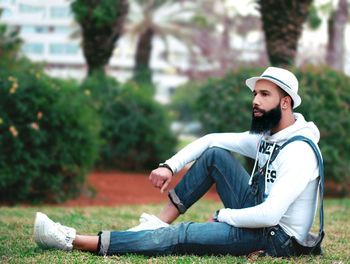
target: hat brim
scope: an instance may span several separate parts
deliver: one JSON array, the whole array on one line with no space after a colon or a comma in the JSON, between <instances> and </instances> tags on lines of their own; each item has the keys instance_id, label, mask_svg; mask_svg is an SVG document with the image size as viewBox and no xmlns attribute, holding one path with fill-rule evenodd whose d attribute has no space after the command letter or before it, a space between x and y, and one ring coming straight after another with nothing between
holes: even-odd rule
<instances>
[{"instance_id":1,"label":"hat brim","mask_svg":"<svg viewBox=\"0 0 350 264\"><path fill-rule=\"evenodd\" d=\"M273 83L274 83L288 94L292 99L294 104L293 106L293 110L301 104L301 100L300 96L293 91L287 86L283 83L277 80L267 77L252 77L246 80L246 85L251 89L249 90L254 91L255 86L257 81L262 80L267 80Z\"/></svg>"}]
</instances>

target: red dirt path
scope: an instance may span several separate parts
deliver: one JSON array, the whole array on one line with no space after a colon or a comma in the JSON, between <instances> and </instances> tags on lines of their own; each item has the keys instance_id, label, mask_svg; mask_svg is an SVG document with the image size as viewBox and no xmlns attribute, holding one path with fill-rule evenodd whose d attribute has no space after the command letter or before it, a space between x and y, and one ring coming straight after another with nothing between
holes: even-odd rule
<instances>
[{"instance_id":1,"label":"red dirt path","mask_svg":"<svg viewBox=\"0 0 350 264\"><path fill-rule=\"evenodd\" d=\"M149 174L135 173L113 172L92 172L87 176L88 182L96 189L96 196L93 198L83 194L76 198L59 205L70 206L92 206L96 205L103 206L128 205L135 204L159 203L168 201L167 193L160 194L160 191L152 186L148 179ZM203 198L219 201L219 199L214 186ZM185 171L180 171L173 179L171 186L172 189L181 179Z\"/></svg>"},{"instance_id":2,"label":"red dirt path","mask_svg":"<svg viewBox=\"0 0 350 264\"><path fill-rule=\"evenodd\" d=\"M104 172L92 171L87 177L88 182L96 189L96 195L93 199L84 193L77 198L57 205L62 206L112 206L121 205L142 204L167 202L168 200L167 193L161 194L159 189L154 188L148 180L148 174L138 173L112 172ZM339 197L341 185L329 182L326 182L325 197ZM217 194L214 186L204 197L204 199L210 199L216 201L220 200ZM170 188L172 188L180 181L186 170L182 170L174 177ZM348 186L348 193L350 193L350 186Z\"/></svg>"}]
</instances>

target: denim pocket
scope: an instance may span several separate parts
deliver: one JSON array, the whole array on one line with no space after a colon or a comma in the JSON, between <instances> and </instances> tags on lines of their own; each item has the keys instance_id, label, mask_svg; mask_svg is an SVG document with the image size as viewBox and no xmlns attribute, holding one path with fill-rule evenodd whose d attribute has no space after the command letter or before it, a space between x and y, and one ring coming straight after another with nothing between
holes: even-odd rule
<instances>
[{"instance_id":1,"label":"denim pocket","mask_svg":"<svg viewBox=\"0 0 350 264\"><path fill-rule=\"evenodd\" d=\"M291 240L291 237L284 232L279 226L275 226L277 227L273 227L269 228L268 233L268 240L270 245L269 246L268 253L270 256L281 257L285 257L295 255L295 251Z\"/></svg>"}]
</instances>

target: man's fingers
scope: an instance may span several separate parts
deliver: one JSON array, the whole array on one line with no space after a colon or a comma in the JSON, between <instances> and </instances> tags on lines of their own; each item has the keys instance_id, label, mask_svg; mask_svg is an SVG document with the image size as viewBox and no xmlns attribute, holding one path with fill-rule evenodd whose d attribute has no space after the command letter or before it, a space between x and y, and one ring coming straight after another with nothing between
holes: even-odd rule
<instances>
[{"instance_id":1,"label":"man's fingers","mask_svg":"<svg viewBox=\"0 0 350 264\"><path fill-rule=\"evenodd\" d=\"M167 180L166 180L163 185L160 191L161 193L165 193L163 192L167 191L168 188L171 182L171 178Z\"/></svg>"},{"instance_id":2,"label":"man's fingers","mask_svg":"<svg viewBox=\"0 0 350 264\"><path fill-rule=\"evenodd\" d=\"M156 174L152 172L149 177L149 179L154 187L159 187L158 184L158 178Z\"/></svg>"},{"instance_id":3,"label":"man's fingers","mask_svg":"<svg viewBox=\"0 0 350 264\"><path fill-rule=\"evenodd\" d=\"M156 187L161 188L163 186L164 182L164 180L162 179L158 179L156 185Z\"/></svg>"},{"instance_id":4,"label":"man's fingers","mask_svg":"<svg viewBox=\"0 0 350 264\"><path fill-rule=\"evenodd\" d=\"M159 168L157 169L152 171L149 177L149 179L154 187L161 189L161 193L162 193L168 189L171 182L172 176L170 170L169 170L166 168Z\"/></svg>"}]
</instances>

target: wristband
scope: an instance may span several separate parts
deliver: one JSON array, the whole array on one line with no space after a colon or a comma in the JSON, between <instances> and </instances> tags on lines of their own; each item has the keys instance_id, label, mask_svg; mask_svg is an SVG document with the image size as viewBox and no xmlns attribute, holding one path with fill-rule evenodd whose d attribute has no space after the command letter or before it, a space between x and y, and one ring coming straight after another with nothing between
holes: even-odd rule
<instances>
[{"instance_id":1,"label":"wristband","mask_svg":"<svg viewBox=\"0 0 350 264\"><path fill-rule=\"evenodd\" d=\"M220 210L218 210L214 213L213 217L212 217L215 222L219 222L218 219L218 217Z\"/></svg>"},{"instance_id":2,"label":"wristband","mask_svg":"<svg viewBox=\"0 0 350 264\"><path fill-rule=\"evenodd\" d=\"M165 163L160 163L158 167L163 167L169 169L171 172L173 176L174 174L174 173L170 166Z\"/></svg>"}]
</instances>

